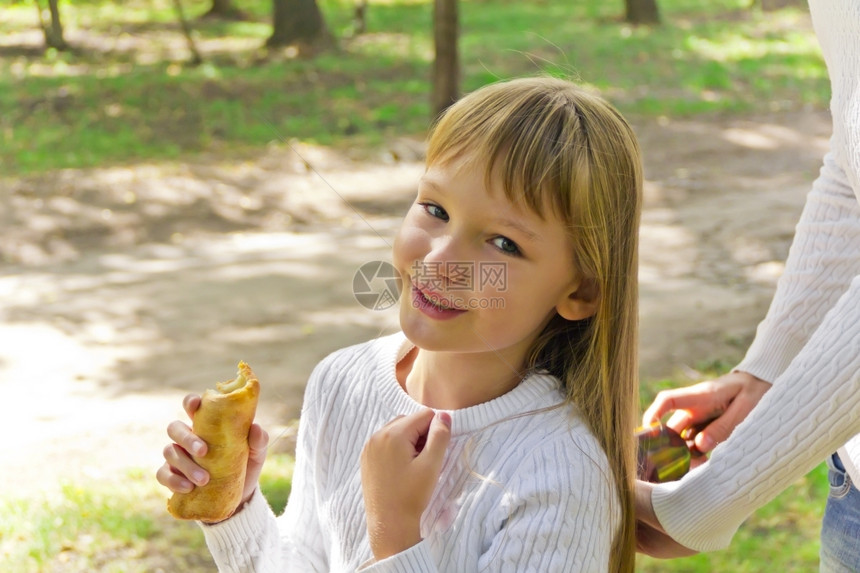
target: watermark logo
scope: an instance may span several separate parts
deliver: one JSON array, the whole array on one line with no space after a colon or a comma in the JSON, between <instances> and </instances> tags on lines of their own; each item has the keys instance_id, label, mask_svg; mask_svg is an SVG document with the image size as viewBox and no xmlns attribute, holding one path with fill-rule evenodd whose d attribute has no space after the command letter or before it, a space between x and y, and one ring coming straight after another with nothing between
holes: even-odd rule
<instances>
[{"instance_id":1,"label":"watermark logo","mask_svg":"<svg viewBox=\"0 0 860 573\"><path fill-rule=\"evenodd\" d=\"M424 302L414 303L416 307L431 305L441 309L471 310L504 308L504 297L481 296L487 288L499 293L507 290L507 273L506 262L442 261L427 262L415 262L411 269L413 283L419 286L423 294Z\"/></svg>"},{"instance_id":2,"label":"watermark logo","mask_svg":"<svg viewBox=\"0 0 860 573\"><path fill-rule=\"evenodd\" d=\"M444 263L437 262L415 262L411 269L414 282L435 290L460 291L482 291L486 288L492 288L497 292L503 292L507 290L507 266L505 262L448 261Z\"/></svg>"},{"instance_id":3,"label":"watermark logo","mask_svg":"<svg viewBox=\"0 0 860 573\"><path fill-rule=\"evenodd\" d=\"M356 272L353 279L353 293L358 303L367 309L377 311L384 311L396 305L399 299L402 288L402 279L396 268L390 263L383 261L372 261L362 265Z\"/></svg>"},{"instance_id":4,"label":"watermark logo","mask_svg":"<svg viewBox=\"0 0 860 573\"><path fill-rule=\"evenodd\" d=\"M412 302L416 306L430 305L445 309L471 310L504 308L504 297L480 296L484 289L493 289L497 294L507 290L507 265L502 262L448 261L446 262L416 262L411 269L413 284L418 285L421 291L430 294L424 296L424 302ZM384 261L372 261L364 264L357 270L353 278L353 294L358 303L369 310L380 311L387 310L398 304L403 287L402 277L393 265ZM435 293L445 293L444 297Z\"/></svg>"}]
</instances>

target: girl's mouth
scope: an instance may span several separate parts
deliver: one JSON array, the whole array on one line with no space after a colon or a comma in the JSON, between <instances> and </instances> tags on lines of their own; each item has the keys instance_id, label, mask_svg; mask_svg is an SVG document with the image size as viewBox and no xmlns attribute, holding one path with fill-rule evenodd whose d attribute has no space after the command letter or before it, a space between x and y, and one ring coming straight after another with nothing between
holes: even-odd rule
<instances>
[{"instance_id":1,"label":"girl's mouth","mask_svg":"<svg viewBox=\"0 0 860 573\"><path fill-rule=\"evenodd\" d=\"M412 302L413 306L427 315L433 318L441 319L452 318L467 311L452 306L450 301L434 293L427 293L414 285L412 287Z\"/></svg>"}]
</instances>

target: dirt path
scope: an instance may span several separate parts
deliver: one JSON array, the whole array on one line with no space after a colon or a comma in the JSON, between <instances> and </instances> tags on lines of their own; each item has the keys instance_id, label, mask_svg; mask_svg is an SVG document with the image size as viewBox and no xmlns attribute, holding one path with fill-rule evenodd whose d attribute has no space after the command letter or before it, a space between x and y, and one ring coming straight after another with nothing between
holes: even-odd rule
<instances>
[{"instance_id":1,"label":"dirt path","mask_svg":"<svg viewBox=\"0 0 860 573\"><path fill-rule=\"evenodd\" d=\"M352 296L352 276L363 262L388 259L389 244L421 173L420 146L403 140L381 157L356 160L321 149L308 148L272 148L249 161L159 165L63 172L29 179L0 181L0 258L0 385L6 405L0 429L8 437L0 451L0 489L24 494L68 478L110 476L127 467L158 467L166 423L180 415L180 397L230 376L239 358L250 362L266 385L261 419L277 436L299 408L303 385L313 365L330 350L397 329L396 313L365 310ZM641 242L642 326L642 372L646 377L661 376L711 360L739 358L767 306L805 196L826 147L830 117L821 111L742 119L639 123L637 127L646 156L646 199Z\"/></svg>"}]
</instances>

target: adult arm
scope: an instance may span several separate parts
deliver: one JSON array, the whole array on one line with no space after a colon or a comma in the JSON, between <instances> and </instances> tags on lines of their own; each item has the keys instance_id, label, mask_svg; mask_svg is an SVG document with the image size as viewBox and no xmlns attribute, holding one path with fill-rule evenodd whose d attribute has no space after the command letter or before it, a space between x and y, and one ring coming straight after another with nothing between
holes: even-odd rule
<instances>
[{"instance_id":1,"label":"adult arm","mask_svg":"<svg viewBox=\"0 0 860 573\"><path fill-rule=\"evenodd\" d=\"M700 450L708 451L728 437L739 422L744 419L770 387L768 383L777 381L795 356L799 354L811 335L820 325L826 313L845 291L852 278L860 273L860 207L846 176L832 154L827 153L819 177L814 183L799 221L783 274L766 317L759 325L756 336L744 359L733 372L718 379L687 387L660 392L643 417L644 423L649 423L672 411L677 410L667 424L679 431L690 426L717 417L715 421L698 434L695 441Z\"/></svg>"},{"instance_id":2,"label":"adult arm","mask_svg":"<svg viewBox=\"0 0 860 573\"><path fill-rule=\"evenodd\" d=\"M765 319L758 326L756 336L744 359L736 368L767 381L776 382L789 364L801 351L828 311L845 291L851 280L860 273L860 206L847 177L832 153L826 153L819 176L814 183L799 221L783 274L778 283L775 295Z\"/></svg>"},{"instance_id":3,"label":"adult arm","mask_svg":"<svg viewBox=\"0 0 860 573\"><path fill-rule=\"evenodd\" d=\"M715 450L709 462L677 483L655 487L652 497L653 506L660 523L669 535L686 546L700 551L726 547L741 521L847 441L856 431L859 394L856 390L858 366L857 329L860 324L860 286L851 278L860 274L860 209L845 174L831 154L827 154L819 177L814 184L800 220L783 275L766 319L760 324L755 341L738 369L775 383L747 420L736 428L730 440ZM846 416L827 418L838 410Z\"/></svg>"},{"instance_id":4,"label":"adult arm","mask_svg":"<svg viewBox=\"0 0 860 573\"><path fill-rule=\"evenodd\" d=\"M653 508L661 525L670 536L685 546L702 552L726 547L742 521L757 508L766 503L860 431L860 277L857 277L829 312L805 346L746 420L739 425L729 439L715 449L708 463L695 470L677 482L655 486L652 495Z\"/></svg>"}]
</instances>

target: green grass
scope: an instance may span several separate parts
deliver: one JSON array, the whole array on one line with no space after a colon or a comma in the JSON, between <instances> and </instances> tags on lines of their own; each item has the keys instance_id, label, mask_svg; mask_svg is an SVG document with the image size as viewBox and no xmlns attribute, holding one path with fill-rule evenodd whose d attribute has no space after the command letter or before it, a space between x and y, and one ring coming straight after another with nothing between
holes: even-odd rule
<instances>
[{"instance_id":1,"label":"green grass","mask_svg":"<svg viewBox=\"0 0 860 573\"><path fill-rule=\"evenodd\" d=\"M756 512L740 529L727 550L674 560L659 560L643 557L638 560L637 571L641 573L663 572L706 573L717 571L728 571L740 573L759 573L765 571L772 571L805 573L818 570L819 533L824 506L828 491L826 466L822 464L781 494L773 501Z\"/></svg>"},{"instance_id":2,"label":"green grass","mask_svg":"<svg viewBox=\"0 0 860 573\"><path fill-rule=\"evenodd\" d=\"M260 57L259 47L269 32L269 1L249 0L237 3L252 19L243 22L193 21L199 40L207 42L207 65L189 68L170 2L92 0L63 4L68 40L86 38L78 52L0 49L0 170L9 175L63 168L191 158L206 153L240 158L273 141L295 138L317 144L356 147L377 146L398 135L423 136L428 124L432 42L431 29L432 3L427 0L372 1L368 13L368 34L350 38L352 1L323 0L321 4L330 27L340 39L340 48L311 60ZM500 78L538 73L571 76L598 89L626 113L646 116L761 111L827 105L828 81L815 39L801 12L788 10L764 14L747 7L747 0L721 0L702 4L693 0L662 0L663 27L631 27L618 21L622 4L603 0L511 2L500 0L465 0L461 1L463 86L466 91ZM0 36L35 29L35 13L30 3L20 2L4 8ZM206 10L206 1L186 5L192 18Z\"/></svg>"},{"instance_id":3,"label":"green grass","mask_svg":"<svg viewBox=\"0 0 860 573\"><path fill-rule=\"evenodd\" d=\"M57 571L140 573L160 570L190 573L212 571L214 567L199 528L194 523L175 521L166 511L165 502L167 491L156 483L152 471L132 471L119 482L65 483L55 491L41 497L15 498L0 496L0 569L5 573L29 573ZM277 512L282 512L289 494L293 464L292 457L285 455L270 455L260 481L262 491Z\"/></svg>"}]
</instances>

